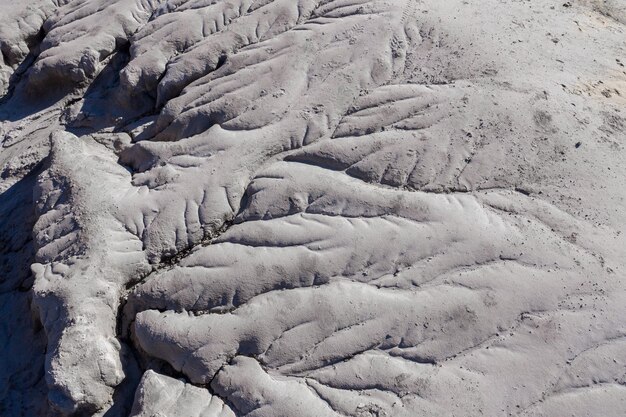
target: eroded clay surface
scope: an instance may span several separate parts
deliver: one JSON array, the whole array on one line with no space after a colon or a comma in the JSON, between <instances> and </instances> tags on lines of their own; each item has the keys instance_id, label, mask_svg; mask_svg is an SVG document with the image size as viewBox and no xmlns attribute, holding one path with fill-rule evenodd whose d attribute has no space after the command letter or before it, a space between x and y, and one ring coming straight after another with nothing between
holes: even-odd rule
<instances>
[{"instance_id":1,"label":"eroded clay surface","mask_svg":"<svg viewBox=\"0 0 626 417\"><path fill-rule=\"evenodd\" d=\"M341 0L0 0L0 141L0 415L49 416L219 417L372 416L622 416L626 414L626 284L624 280L626 198L626 6L619 0L530 1Z\"/></svg>"}]
</instances>

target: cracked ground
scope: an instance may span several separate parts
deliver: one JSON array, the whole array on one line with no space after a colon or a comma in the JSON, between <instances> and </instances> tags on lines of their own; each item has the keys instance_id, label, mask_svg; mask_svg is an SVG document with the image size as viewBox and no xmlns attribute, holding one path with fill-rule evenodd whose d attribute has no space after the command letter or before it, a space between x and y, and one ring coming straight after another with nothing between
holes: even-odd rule
<instances>
[{"instance_id":1,"label":"cracked ground","mask_svg":"<svg viewBox=\"0 0 626 417\"><path fill-rule=\"evenodd\" d=\"M474 417L623 417L626 413L626 186L626 4L621 0L189 0L0 0L0 401L0 416L203 417Z\"/></svg>"}]
</instances>

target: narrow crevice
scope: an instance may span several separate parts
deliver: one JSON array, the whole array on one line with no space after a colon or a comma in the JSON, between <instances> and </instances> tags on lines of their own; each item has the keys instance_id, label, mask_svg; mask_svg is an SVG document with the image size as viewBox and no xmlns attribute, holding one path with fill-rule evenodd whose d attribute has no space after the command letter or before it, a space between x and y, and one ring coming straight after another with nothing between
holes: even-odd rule
<instances>
[{"instance_id":1,"label":"narrow crevice","mask_svg":"<svg viewBox=\"0 0 626 417\"><path fill-rule=\"evenodd\" d=\"M224 368L228 366L232 366L232 363L237 356L244 356L242 355L234 355L217 370L211 379L206 385L206 389L214 396L222 400L226 406L227 406L234 412L237 417L244 414L236 405L229 397L217 394L215 389L214 384L217 378Z\"/></svg>"},{"instance_id":2,"label":"narrow crevice","mask_svg":"<svg viewBox=\"0 0 626 417\"><path fill-rule=\"evenodd\" d=\"M218 231L210 235L199 243L179 252L175 255L171 257L163 257L158 265L154 266L151 272L145 274L129 282L125 286L124 293L120 298L116 319L116 333L119 340L129 346L137 358L144 358L148 356L145 352L142 353L137 345L133 341L132 331L136 315L142 311L140 306L137 309L127 303L132 302L129 297L136 286L142 283L151 276L155 275L164 270L171 269L178 263L198 247L203 246L207 246L224 233L233 225L232 220L224 223ZM143 371L152 368L146 364L146 360L140 360L139 363ZM164 374L169 375L175 375L173 369ZM163 368L162 364L155 368ZM179 376L172 376L177 378Z\"/></svg>"},{"instance_id":3,"label":"narrow crevice","mask_svg":"<svg viewBox=\"0 0 626 417\"><path fill-rule=\"evenodd\" d=\"M226 221L217 232L211 234L197 244L180 251L176 255L169 257L162 257L161 262L153 267L151 271L133 279L126 283L124 289L123 294L120 299L117 316L116 331L121 340L130 337L132 326L135 320L135 316L143 310L141 306L135 306L132 302L132 294L135 287L140 285L151 277L157 275L163 271L172 269L182 260L188 256L199 247L205 247L210 245L233 225L233 221Z\"/></svg>"},{"instance_id":4,"label":"narrow crevice","mask_svg":"<svg viewBox=\"0 0 626 417\"><path fill-rule=\"evenodd\" d=\"M165 269L169 269L173 267L183 259L189 256L196 248L207 246L211 244L222 235L234 224L234 220L224 221L221 227L214 232L208 232L204 238L198 243L182 250L171 256L163 255L159 263L153 272L153 274Z\"/></svg>"},{"instance_id":5,"label":"narrow crevice","mask_svg":"<svg viewBox=\"0 0 626 417\"><path fill-rule=\"evenodd\" d=\"M200 388L209 390L210 383L202 384L192 382L183 372L176 369L166 361L153 356L144 351L139 344L134 342L134 335L133 328L136 320L133 318L129 325L130 329L126 335L118 333L119 340L128 346L140 370L140 374L136 384L138 384L141 377L146 371L151 370L160 374L176 379L181 380L185 383ZM120 310L124 309L125 305L120 302ZM119 318L117 323L120 323Z\"/></svg>"},{"instance_id":6,"label":"narrow crevice","mask_svg":"<svg viewBox=\"0 0 626 417\"><path fill-rule=\"evenodd\" d=\"M225 64L227 60L227 56L226 54L222 54L218 59L218 60L215 67L214 72L218 70Z\"/></svg>"}]
</instances>

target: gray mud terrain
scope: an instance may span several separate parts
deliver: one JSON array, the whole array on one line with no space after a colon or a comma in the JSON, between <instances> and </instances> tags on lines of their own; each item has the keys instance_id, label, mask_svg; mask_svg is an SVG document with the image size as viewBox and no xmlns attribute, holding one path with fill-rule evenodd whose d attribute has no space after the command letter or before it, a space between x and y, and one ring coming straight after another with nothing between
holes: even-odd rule
<instances>
[{"instance_id":1,"label":"gray mud terrain","mask_svg":"<svg viewBox=\"0 0 626 417\"><path fill-rule=\"evenodd\" d=\"M201 417L573 417L626 417L626 0L8 0L0 2L0 416Z\"/></svg>"}]
</instances>

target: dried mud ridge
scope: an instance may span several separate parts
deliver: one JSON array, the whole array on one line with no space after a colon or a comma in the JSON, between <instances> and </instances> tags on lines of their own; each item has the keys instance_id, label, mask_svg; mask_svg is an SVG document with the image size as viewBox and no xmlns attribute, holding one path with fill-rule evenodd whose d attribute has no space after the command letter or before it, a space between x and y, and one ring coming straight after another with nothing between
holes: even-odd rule
<instances>
[{"instance_id":1,"label":"dried mud ridge","mask_svg":"<svg viewBox=\"0 0 626 417\"><path fill-rule=\"evenodd\" d=\"M22 3L0 0L0 142L0 354L0 416L285 416L533 416L582 415L623 416L626 412L625 241L626 75L624 67L626 8L618 0L556 2L336 0L42 0Z\"/></svg>"}]
</instances>

